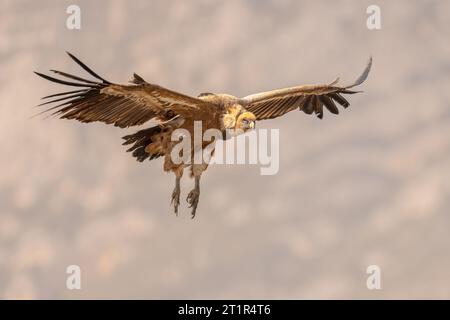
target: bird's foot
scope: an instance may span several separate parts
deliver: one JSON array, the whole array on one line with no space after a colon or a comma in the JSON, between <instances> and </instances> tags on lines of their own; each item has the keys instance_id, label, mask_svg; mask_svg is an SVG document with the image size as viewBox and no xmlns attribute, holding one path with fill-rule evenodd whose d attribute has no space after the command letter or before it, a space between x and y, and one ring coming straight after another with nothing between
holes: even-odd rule
<instances>
[{"instance_id":1,"label":"bird's foot","mask_svg":"<svg viewBox=\"0 0 450 320\"><path fill-rule=\"evenodd\" d=\"M194 188L194 189L190 191L188 195L186 200L188 203L190 208L192 208L191 214L192 216L192 220L195 216L197 207L199 200L200 192L199 188Z\"/></svg>"},{"instance_id":2,"label":"bird's foot","mask_svg":"<svg viewBox=\"0 0 450 320\"><path fill-rule=\"evenodd\" d=\"M172 203L174 207L174 211L177 216L178 214L178 209L180 202L180 187L178 186L176 186L173 191L172 194L171 201L171 205Z\"/></svg>"}]
</instances>

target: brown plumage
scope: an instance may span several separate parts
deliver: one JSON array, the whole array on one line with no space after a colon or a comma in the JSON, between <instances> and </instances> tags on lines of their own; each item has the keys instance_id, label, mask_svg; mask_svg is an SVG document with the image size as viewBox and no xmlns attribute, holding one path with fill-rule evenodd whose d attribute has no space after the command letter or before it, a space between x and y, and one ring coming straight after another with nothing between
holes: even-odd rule
<instances>
[{"instance_id":1,"label":"brown plumage","mask_svg":"<svg viewBox=\"0 0 450 320\"><path fill-rule=\"evenodd\" d=\"M156 125L124 137L124 143L137 161L151 160L164 155L164 170L174 172L176 179L176 185L171 198L176 214L178 210L180 193L180 181L185 167L189 167L191 174L195 179L195 186L186 199L192 209L191 215L195 216L200 194L200 179L202 172L207 169L208 164L177 164L172 161L170 154L177 142L171 141L172 132L177 129L186 129L193 135L194 121L201 121L203 131L214 128L224 132L228 129L245 131L253 129L257 120L273 119L296 109L309 114L313 113L322 120L324 107L334 114L339 114L337 104L346 108L350 105L343 95L358 93L351 88L363 83L369 73L372 61L370 58L364 73L350 86L336 86L338 79L329 84L317 85L307 85L281 89L255 94L242 98L224 94L203 93L196 97L188 96L145 81L142 77L134 74L130 85L121 85L112 83L99 76L73 55L68 53L73 60L95 79L90 80L59 71L50 70L64 79L55 78L35 71L38 76L53 82L78 88L76 89L44 97L45 102L39 105L53 105L44 111L64 119L74 119L86 123L98 121L124 128L143 124L150 120L158 121ZM203 148L214 142L203 142L201 148ZM195 145L192 143L191 157L193 157Z\"/></svg>"}]
</instances>

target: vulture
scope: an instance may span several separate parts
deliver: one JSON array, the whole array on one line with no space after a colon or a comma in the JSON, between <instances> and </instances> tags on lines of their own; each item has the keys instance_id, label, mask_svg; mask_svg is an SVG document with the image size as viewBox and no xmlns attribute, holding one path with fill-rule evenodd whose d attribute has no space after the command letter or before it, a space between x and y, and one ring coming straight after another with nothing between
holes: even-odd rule
<instances>
[{"instance_id":1,"label":"vulture","mask_svg":"<svg viewBox=\"0 0 450 320\"><path fill-rule=\"evenodd\" d=\"M253 94L241 98L227 94L202 93L196 97L177 92L146 81L140 76L134 73L130 84L115 84L100 76L71 53L67 52L70 58L90 75L89 79L52 69L53 76L35 72L39 76L49 81L74 88L70 90L45 96L40 106L45 105L49 107L43 111L63 119L74 119L84 123L101 122L123 128L142 125L153 119L153 125L124 137L123 145L128 146L128 150L137 161L152 160L163 156L163 170L175 173L175 187L170 198L176 215L180 204L180 181L186 168L194 179L194 188L189 192L186 200L191 210L191 217L195 217L200 195L200 181L202 173L207 169L208 163L204 161L193 161L195 153L211 146L213 151L216 141L203 141L199 144L191 143L190 155L183 155L182 160L173 161L172 151L179 142L171 136L179 129L187 130L193 140L195 122L200 121L202 130L215 129L223 133L226 140L225 132L244 133L255 128L256 121L272 119L282 116L294 110L299 110L309 115L313 114L319 118L323 118L325 109L334 114L339 114L339 106L347 108L349 103L345 96L359 92L353 89L365 81L371 68L372 58L370 57L366 67L358 79L352 84L345 86L337 85L339 78L328 84L302 85Z\"/></svg>"}]
</instances>

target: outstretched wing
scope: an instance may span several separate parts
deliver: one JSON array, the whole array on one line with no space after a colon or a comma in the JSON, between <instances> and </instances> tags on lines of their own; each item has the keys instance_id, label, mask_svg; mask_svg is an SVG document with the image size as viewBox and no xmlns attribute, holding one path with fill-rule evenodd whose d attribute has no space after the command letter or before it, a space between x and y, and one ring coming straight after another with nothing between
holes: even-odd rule
<instances>
[{"instance_id":1,"label":"outstretched wing","mask_svg":"<svg viewBox=\"0 0 450 320\"><path fill-rule=\"evenodd\" d=\"M43 74L35 72L38 76L53 82L79 88L78 90L62 92L44 97L46 101L39 105L53 105L43 112L48 112L61 118L78 120L82 122L90 122L99 121L123 128L142 124L153 118L161 120L167 120L178 115L184 118L200 118L216 107L205 101L170 90L154 84L147 83L139 76L135 74L131 85L124 85L114 84L102 78L69 52L69 57L97 80L89 80L60 71L50 70L58 75L70 79L70 81L59 79Z\"/></svg>"},{"instance_id":2,"label":"outstretched wing","mask_svg":"<svg viewBox=\"0 0 450 320\"><path fill-rule=\"evenodd\" d=\"M345 108L349 107L349 103L343 96L343 94L353 94L358 92L350 89L363 83L369 74L372 62L372 58L370 58L364 71L358 79L351 85L343 87L335 86L339 78L329 84L317 85L306 85L276 90L255 94L242 98L241 102L247 110L255 114L258 120L270 119L278 117L298 108L308 114L315 113L321 120L323 117L323 105L331 112L335 114L339 113L336 102Z\"/></svg>"}]
</instances>

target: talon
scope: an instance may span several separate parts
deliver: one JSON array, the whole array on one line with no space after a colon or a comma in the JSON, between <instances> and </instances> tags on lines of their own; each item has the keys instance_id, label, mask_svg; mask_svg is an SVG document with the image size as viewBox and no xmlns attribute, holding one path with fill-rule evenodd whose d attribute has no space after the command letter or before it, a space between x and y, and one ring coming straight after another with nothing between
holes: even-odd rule
<instances>
[{"instance_id":1,"label":"talon","mask_svg":"<svg viewBox=\"0 0 450 320\"><path fill-rule=\"evenodd\" d=\"M198 205L200 192L197 188L190 191L186 199L189 205L189 206L187 207L192 208L191 214L193 219L195 216L197 207Z\"/></svg>"}]
</instances>

